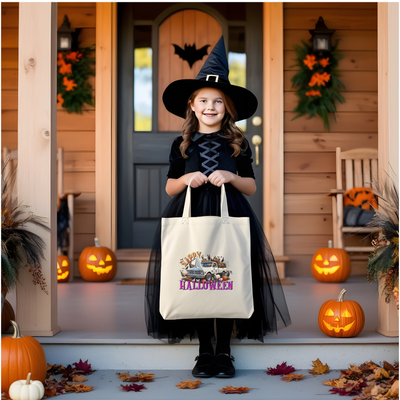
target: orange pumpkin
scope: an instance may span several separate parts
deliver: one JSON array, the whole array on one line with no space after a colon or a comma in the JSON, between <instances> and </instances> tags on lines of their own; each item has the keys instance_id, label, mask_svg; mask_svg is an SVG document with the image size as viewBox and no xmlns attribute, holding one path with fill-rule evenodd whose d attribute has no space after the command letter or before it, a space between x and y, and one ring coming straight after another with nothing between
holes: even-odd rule
<instances>
[{"instance_id":1,"label":"orange pumpkin","mask_svg":"<svg viewBox=\"0 0 400 400\"><path fill-rule=\"evenodd\" d=\"M345 250L341 249L332 248L332 241L329 241L328 248L320 248L314 255L311 264L311 269L313 276L316 280L321 282L336 283L346 281L350 275L351 269L351 264L349 256Z\"/></svg>"},{"instance_id":2,"label":"orange pumpkin","mask_svg":"<svg viewBox=\"0 0 400 400\"><path fill-rule=\"evenodd\" d=\"M359 303L349 300L344 300L343 298L346 291L344 288L340 293L337 300L329 300L324 303L320 309L318 317L318 323L322 332L328 336L335 337L353 337L358 335L363 329L365 322L365 316L362 308Z\"/></svg>"},{"instance_id":3,"label":"orange pumpkin","mask_svg":"<svg viewBox=\"0 0 400 400\"><path fill-rule=\"evenodd\" d=\"M1 331L4 332L8 330L8 329L11 325L11 320L15 320L15 314L13 309L10 303L6 300L4 300L3 311L2 309L1 318Z\"/></svg>"},{"instance_id":4,"label":"orange pumpkin","mask_svg":"<svg viewBox=\"0 0 400 400\"><path fill-rule=\"evenodd\" d=\"M22 337L18 324L14 321L10 321L14 328L14 335L1 338L1 391L8 392L10 386L14 381L25 379L30 371L32 380L38 380L44 383L46 377L47 365L45 354L42 347L38 341L32 337L26 335Z\"/></svg>"},{"instance_id":5,"label":"orange pumpkin","mask_svg":"<svg viewBox=\"0 0 400 400\"><path fill-rule=\"evenodd\" d=\"M79 256L79 270L81 275L84 280L92 282L102 282L111 281L115 276L117 272L117 262L116 257L112 250L106 247L101 247L97 238L95 238L95 247L86 247Z\"/></svg>"},{"instance_id":6,"label":"orange pumpkin","mask_svg":"<svg viewBox=\"0 0 400 400\"><path fill-rule=\"evenodd\" d=\"M68 282L69 277L70 273L70 265L68 257L64 255L58 255L57 258L57 278L58 282Z\"/></svg>"}]
</instances>

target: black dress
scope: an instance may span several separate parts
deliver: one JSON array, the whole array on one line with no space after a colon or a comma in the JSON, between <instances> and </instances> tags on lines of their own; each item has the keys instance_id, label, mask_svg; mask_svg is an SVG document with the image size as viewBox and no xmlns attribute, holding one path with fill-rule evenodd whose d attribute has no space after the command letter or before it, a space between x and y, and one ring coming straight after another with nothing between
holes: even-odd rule
<instances>
[{"instance_id":1,"label":"black dress","mask_svg":"<svg viewBox=\"0 0 400 400\"><path fill-rule=\"evenodd\" d=\"M245 196L229 183L225 184L229 215L236 217L248 216L250 220L251 242L251 260L254 307L254 314L248 319L235 319L235 327L236 337L240 339L244 338L255 339L262 341L264 336L269 333L273 333L291 323L289 314L273 255L262 228ZM181 136L173 142L169 159L170 163L168 178L176 179L187 173L200 171L208 175L217 170L226 170L244 177L254 177L252 166L251 150L249 146L237 157L232 157L233 149L229 145L222 132L217 132L210 134L195 133L192 137L192 143L186 151L188 158L184 159L181 154L179 147L183 140ZM191 339L195 332L193 320L164 320L159 313L159 304L161 257L161 220L156 231L147 272L145 294L145 316L148 334L158 339L168 338L170 343L180 342L184 336L189 334ZM220 215L220 188L215 186L210 183L206 183L198 188L192 189L191 202L191 217L212 215L216 216ZM171 199L162 214L162 218L183 216L182 214L187 190L183 191Z\"/></svg>"}]
</instances>

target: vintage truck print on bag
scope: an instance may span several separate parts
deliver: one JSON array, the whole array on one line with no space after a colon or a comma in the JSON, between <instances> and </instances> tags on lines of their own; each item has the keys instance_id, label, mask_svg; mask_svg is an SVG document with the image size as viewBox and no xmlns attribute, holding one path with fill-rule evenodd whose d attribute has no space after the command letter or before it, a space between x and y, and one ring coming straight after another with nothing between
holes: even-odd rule
<instances>
[{"instance_id":1,"label":"vintage truck print on bag","mask_svg":"<svg viewBox=\"0 0 400 400\"><path fill-rule=\"evenodd\" d=\"M210 257L210 255L202 256L200 252L194 252L180 260L181 265L185 266L181 270L180 290L233 290L233 282L231 278L232 271L228 269L224 257L218 256Z\"/></svg>"}]
</instances>

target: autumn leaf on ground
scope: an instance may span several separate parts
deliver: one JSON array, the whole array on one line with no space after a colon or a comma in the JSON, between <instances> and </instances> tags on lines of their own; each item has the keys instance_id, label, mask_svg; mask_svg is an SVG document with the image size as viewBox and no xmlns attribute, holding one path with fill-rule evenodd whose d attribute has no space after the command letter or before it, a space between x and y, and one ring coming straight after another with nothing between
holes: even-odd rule
<instances>
[{"instance_id":1,"label":"autumn leaf on ground","mask_svg":"<svg viewBox=\"0 0 400 400\"><path fill-rule=\"evenodd\" d=\"M82 371L81 373L88 374L95 372L96 371L91 369L91 364L88 363L88 361L87 359L84 363L80 358L80 361L76 363L73 363L73 364L77 370Z\"/></svg>"},{"instance_id":2,"label":"autumn leaf on ground","mask_svg":"<svg viewBox=\"0 0 400 400\"><path fill-rule=\"evenodd\" d=\"M65 389L67 392L70 391L75 391L76 393L81 392L85 392L92 391L94 387L95 386L87 386L82 383L78 384L74 384L70 386L69 385L65 385Z\"/></svg>"},{"instance_id":3,"label":"autumn leaf on ground","mask_svg":"<svg viewBox=\"0 0 400 400\"><path fill-rule=\"evenodd\" d=\"M322 383L325 385L326 385L339 388L343 388L345 383L346 383L346 379L345 378L341 378L339 379L335 379L328 381Z\"/></svg>"},{"instance_id":4,"label":"autumn leaf on ground","mask_svg":"<svg viewBox=\"0 0 400 400\"><path fill-rule=\"evenodd\" d=\"M87 381L87 378L83 377L85 376L75 375L73 379L74 382L83 382Z\"/></svg>"},{"instance_id":5,"label":"autumn leaf on ground","mask_svg":"<svg viewBox=\"0 0 400 400\"><path fill-rule=\"evenodd\" d=\"M1 400L7 400L11 398L9 397L7 392L1 392Z\"/></svg>"},{"instance_id":6,"label":"autumn leaf on ground","mask_svg":"<svg viewBox=\"0 0 400 400\"><path fill-rule=\"evenodd\" d=\"M120 379L121 381L126 382L139 382L139 378L135 376L131 376L128 372L126 373L116 373L116 374Z\"/></svg>"},{"instance_id":7,"label":"autumn leaf on ground","mask_svg":"<svg viewBox=\"0 0 400 400\"><path fill-rule=\"evenodd\" d=\"M201 380L191 381L189 378L187 381L183 381L176 385L174 385L180 389L186 389L186 388L190 389L194 389L198 387L201 383Z\"/></svg>"},{"instance_id":8,"label":"autumn leaf on ground","mask_svg":"<svg viewBox=\"0 0 400 400\"><path fill-rule=\"evenodd\" d=\"M65 367L63 365L59 364L55 364L53 365L47 364L47 376L53 375L57 375L62 373L65 371Z\"/></svg>"},{"instance_id":9,"label":"autumn leaf on ground","mask_svg":"<svg viewBox=\"0 0 400 400\"><path fill-rule=\"evenodd\" d=\"M399 397L399 380L396 380L393 384L389 391L385 394L385 397Z\"/></svg>"},{"instance_id":10,"label":"autumn leaf on ground","mask_svg":"<svg viewBox=\"0 0 400 400\"><path fill-rule=\"evenodd\" d=\"M318 375L328 373L329 371L329 367L327 364L323 365L321 361L318 359L314 361L312 361L313 366L314 365L313 369L309 370L310 373L314 375Z\"/></svg>"},{"instance_id":11,"label":"autumn leaf on ground","mask_svg":"<svg viewBox=\"0 0 400 400\"><path fill-rule=\"evenodd\" d=\"M375 375L374 378L376 380L377 380L385 378L390 378L390 377L389 373L383 368L379 367L374 370Z\"/></svg>"},{"instance_id":12,"label":"autumn leaf on ground","mask_svg":"<svg viewBox=\"0 0 400 400\"><path fill-rule=\"evenodd\" d=\"M248 387L238 387L226 386L226 387L218 391L224 394L239 394L246 393L250 390L249 389Z\"/></svg>"},{"instance_id":13,"label":"autumn leaf on ground","mask_svg":"<svg viewBox=\"0 0 400 400\"><path fill-rule=\"evenodd\" d=\"M286 375L291 373L295 371L295 368L292 367L287 365L284 361L281 365L277 365L276 368L268 368L267 367L268 371L264 371L269 375Z\"/></svg>"},{"instance_id":14,"label":"autumn leaf on ground","mask_svg":"<svg viewBox=\"0 0 400 400\"><path fill-rule=\"evenodd\" d=\"M134 376L139 379L140 382L151 382L153 380L154 374L155 373L138 373Z\"/></svg>"},{"instance_id":15,"label":"autumn leaf on ground","mask_svg":"<svg viewBox=\"0 0 400 400\"><path fill-rule=\"evenodd\" d=\"M299 381L298 380L303 378L303 374L291 374L293 373L286 375L280 379L284 381L289 382L293 380Z\"/></svg>"},{"instance_id":16,"label":"autumn leaf on ground","mask_svg":"<svg viewBox=\"0 0 400 400\"><path fill-rule=\"evenodd\" d=\"M394 372L396 368L391 364L385 361L384 362L383 368L388 371Z\"/></svg>"},{"instance_id":17,"label":"autumn leaf on ground","mask_svg":"<svg viewBox=\"0 0 400 400\"><path fill-rule=\"evenodd\" d=\"M136 392L141 392L141 390L147 389L144 385L132 383L133 384L127 385L120 385L123 390L127 392L133 391Z\"/></svg>"},{"instance_id":18,"label":"autumn leaf on ground","mask_svg":"<svg viewBox=\"0 0 400 400\"><path fill-rule=\"evenodd\" d=\"M363 381L365 380L361 379L357 381L350 381L349 383L345 384L343 388L338 388L334 387L328 391L335 394L339 394L341 396L355 396L361 393L363 388L369 386Z\"/></svg>"}]
</instances>

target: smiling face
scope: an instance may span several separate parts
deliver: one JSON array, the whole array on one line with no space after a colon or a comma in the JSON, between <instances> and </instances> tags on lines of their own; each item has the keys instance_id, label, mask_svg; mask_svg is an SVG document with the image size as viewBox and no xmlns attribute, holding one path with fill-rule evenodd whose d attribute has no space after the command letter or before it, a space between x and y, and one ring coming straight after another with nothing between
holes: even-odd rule
<instances>
[{"instance_id":1,"label":"smiling face","mask_svg":"<svg viewBox=\"0 0 400 400\"><path fill-rule=\"evenodd\" d=\"M68 281L69 276L70 272L70 267L68 257L63 255L58 255L57 258L57 278L58 282L64 282Z\"/></svg>"},{"instance_id":2,"label":"smiling face","mask_svg":"<svg viewBox=\"0 0 400 400\"><path fill-rule=\"evenodd\" d=\"M117 262L115 254L107 247L87 247L82 252L79 258L79 270L83 279L90 281L110 281L115 277L117 270Z\"/></svg>"},{"instance_id":3,"label":"smiling face","mask_svg":"<svg viewBox=\"0 0 400 400\"><path fill-rule=\"evenodd\" d=\"M191 104L191 109L195 114L199 122L199 132L204 133L210 133L215 132L221 129L221 124L226 112L224 97L221 91L213 88L203 88L198 93Z\"/></svg>"},{"instance_id":4,"label":"smiling face","mask_svg":"<svg viewBox=\"0 0 400 400\"><path fill-rule=\"evenodd\" d=\"M320 248L314 255L311 264L312 273L315 279L321 282L343 282L349 277L351 270L351 263L347 252L343 249L329 248Z\"/></svg>"},{"instance_id":5,"label":"smiling face","mask_svg":"<svg viewBox=\"0 0 400 400\"><path fill-rule=\"evenodd\" d=\"M323 320L325 326L329 331L333 331L338 334L340 331L347 332L351 329L355 322L355 321L351 313L346 309L340 310L336 310L336 314L331 308L328 308L325 313Z\"/></svg>"}]
</instances>

